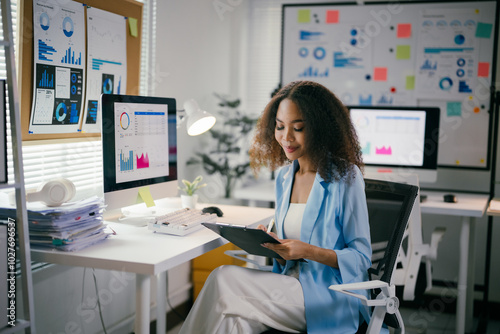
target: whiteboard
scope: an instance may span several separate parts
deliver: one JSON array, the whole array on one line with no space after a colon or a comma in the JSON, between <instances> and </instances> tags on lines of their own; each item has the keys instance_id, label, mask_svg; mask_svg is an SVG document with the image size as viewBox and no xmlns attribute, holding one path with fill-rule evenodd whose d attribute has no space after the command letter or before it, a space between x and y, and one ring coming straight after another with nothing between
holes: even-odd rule
<instances>
[{"instance_id":1,"label":"whiteboard","mask_svg":"<svg viewBox=\"0 0 500 334\"><path fill-rule=\"evenodd\" d=\"M438 166L474 168L484 169L489 168L489 144L491 132L492 98L490 91L496 70L497 10L495 1L470 2L394 3L360 5L354 4L303 4L283 5L281 77L282 85L297 80L311 80L321 83L330 89L347 105L396 106L437 106L441 109L438 160Z\"/></svg>"}]
</instances>

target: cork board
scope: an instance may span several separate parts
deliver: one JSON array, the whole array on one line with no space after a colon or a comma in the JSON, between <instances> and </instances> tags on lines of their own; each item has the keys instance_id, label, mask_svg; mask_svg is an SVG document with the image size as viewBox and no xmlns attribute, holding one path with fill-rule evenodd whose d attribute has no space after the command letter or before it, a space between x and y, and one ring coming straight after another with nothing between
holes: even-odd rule
<instances>
[{"instance_id":1,"label":"cork board","mask_svg":"<svg viewBox=\"0 0 500 334\"><path fill-rule=\"evenodd\" d=\"M19 37L18 47L19 61L18 72L21 120L22 141L33 140L71 138L100 137L100 133L85 133L79 132L75 133L53 134L29 134L29 127L33 97L33 75L34 67L33 54L34 50L33 31L33 0L24 0L20 2L19 13L19 22L23 23L19 27ZM132 0L109 0L105 1L99 0L74 0L74 1L117 14L137 19L138 37L133 37L127 30L127 87L126 94L131 95L139 95L140 70L142 17L143 4ZM81 118L83 118L83 109L82 112Z\"/></svg>"}]
</instances>

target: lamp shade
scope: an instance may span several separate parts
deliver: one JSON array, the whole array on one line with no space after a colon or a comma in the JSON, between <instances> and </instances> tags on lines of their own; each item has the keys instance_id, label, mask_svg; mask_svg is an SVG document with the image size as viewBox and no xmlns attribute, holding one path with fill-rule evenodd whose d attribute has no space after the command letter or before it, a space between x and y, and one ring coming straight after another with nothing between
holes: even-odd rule
<instances>
[{"instance_id":1,"label":"lamp shade","mask_svg":"<svg viewBox=\"0 0 500 334\"><path fill-rule=\"evenodd\" d=\"M195 136L203 133L207 131L212 128L216 121L215 117L209 113L203 110L201 110L198 104L194 99L190 99L184 103L184 109L186 113L187 123L187 131L190 136Z\"/></svg>"}]
</instances>

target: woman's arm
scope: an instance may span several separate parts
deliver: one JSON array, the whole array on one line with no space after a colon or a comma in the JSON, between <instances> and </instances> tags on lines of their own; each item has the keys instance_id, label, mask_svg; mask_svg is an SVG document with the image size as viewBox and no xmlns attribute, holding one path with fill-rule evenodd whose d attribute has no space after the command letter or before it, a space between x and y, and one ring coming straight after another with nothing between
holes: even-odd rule
<instances>
[{"instance_id":1,"label":"woman's arm","mask_svg":"<svg viewBox=\"0 0 500 334\"><path fill-rule=\"evenodd\" d=\"M282 243L278 244L273 244L269 243L263 244L263 246L274 251L280 255L283 259L288 260L305 259L321 263L334 268L338 268L337 253L333 250L323 248L306 243L299 240L289 239L277 239ZM280 264L285 264L283 263L281 259Z\"/></svg>"},{"instance_id":2,"label":"woman's arm","mask_svg":"<svg viewBox=\"0 0 500 334\"><path fill-rule=\"evenodd\" d=\"M270 234L275 238L280 241L280 244L265 243L263 246L274 251L280 255L283 259L276 259L281 265L285 265L285 260L307 259L318 262L331 267L338 268L337 253L333 250L323 248L306 243L299 240L289 239L278 239L277 235L272 232L268 232ZM258 225L257 228L267 232L267 227L263 225Z\"/></svg>"}]
</instances>

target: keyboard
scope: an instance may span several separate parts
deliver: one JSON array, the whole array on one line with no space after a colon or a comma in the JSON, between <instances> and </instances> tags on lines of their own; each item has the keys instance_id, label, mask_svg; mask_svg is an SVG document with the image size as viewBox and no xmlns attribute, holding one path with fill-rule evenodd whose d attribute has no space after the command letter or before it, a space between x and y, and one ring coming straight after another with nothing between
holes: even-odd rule
<instances>
[{"instance_id":1,"label":"keyboard","mask_svg":"<svg viewBox=\"0 0 500 334\"><path fill-rule=\"evenodd\" d=\"M217 222L217 214L204 214L201 210L185 209L181 209L164 215L158 216L148 223L148 229L153 231L156 233L161 233L184 236L205 227L200 223L207 222Z\"/></svg>"}]
</instances>

